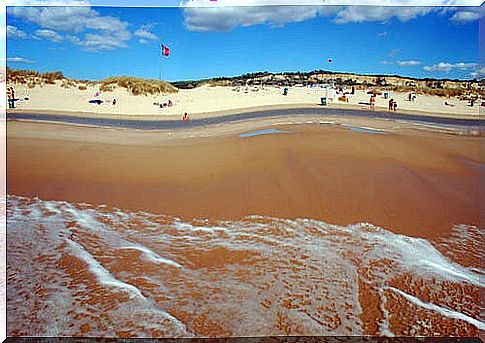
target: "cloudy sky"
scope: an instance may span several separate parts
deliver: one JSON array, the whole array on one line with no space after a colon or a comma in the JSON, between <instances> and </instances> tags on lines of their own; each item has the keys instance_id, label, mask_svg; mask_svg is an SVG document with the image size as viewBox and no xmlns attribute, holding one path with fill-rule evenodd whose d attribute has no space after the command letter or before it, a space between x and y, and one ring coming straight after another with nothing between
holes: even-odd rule
<instances>
[{"instance_id":1,"label":"cloudy sky","mask_svg":"<svg viewBox=\"0 0 485 343\"><path fill-rule=\"evenodd\" d=\"M7 65L14 68L45 71L62 70L66 76L83 79L98 79L115 75L126 75L157 79L161 69L163 78L171 81L233 75L258 71L308 71L316 69L328 69L345 72L398 74L419 77L473 78L484 76L484 68L480 66L479 43L479 19L484 13L483 7L408 7L350 6L293 6L197 7L198 0L188 0L179 4L187 7L157 8L128 8L83 6L27 7L14 6L7 8ZM172 49L169 58L160 58L159 44L167 44ZM75 0L71 4L80 4Z\"/></svg>"}]
</instances>

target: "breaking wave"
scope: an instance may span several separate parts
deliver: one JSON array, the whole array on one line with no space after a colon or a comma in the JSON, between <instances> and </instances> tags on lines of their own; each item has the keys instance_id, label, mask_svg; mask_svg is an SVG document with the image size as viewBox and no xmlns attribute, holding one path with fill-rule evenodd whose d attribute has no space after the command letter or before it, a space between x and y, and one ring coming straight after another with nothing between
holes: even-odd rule
<instances>
[{"instance_id":1,"label":"breaking wave","mask_svg":"<svg viewBox=\"0 0 485 343\"><path fill-rule=\"evenodd\" d=\"M434 241L400 235L367 223L344 226L331 225L321 221L304 219L292 220L254 216L235 221L194 220L186 223L177 218L141 212L129 212L114 208L22 197L9 195L7 201L7 240L8 252L7 275L7 335L154 337L304 335L323 335L476 336L485 326L480 314L479 295L484 286L482 265L485 236L478 226L457 225L449 237Z\"/></svg>"}]
</instances>

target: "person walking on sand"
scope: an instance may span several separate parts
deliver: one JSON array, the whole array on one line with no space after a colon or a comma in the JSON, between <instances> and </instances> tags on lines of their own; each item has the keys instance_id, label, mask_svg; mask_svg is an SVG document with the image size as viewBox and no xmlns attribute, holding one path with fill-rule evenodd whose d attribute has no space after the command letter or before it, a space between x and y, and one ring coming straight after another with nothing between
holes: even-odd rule
<instances>
[{"instance_id":1,"label":"person walking on sand","mask_svg":"<svg viewBox=\"0 0 485 343\"><path fill-rule=\"evenodd\" d=\"M371 95L369 102L370 102L370 108L371 110L375 110L375 106L376 98L374 95Z\"/></svg>"},{"instance_id":2,"label":"person walking on sand","mask_svg":"<svg viewBox=\"0 0 485 343\"><path fill-rule=\"evenodd\" d=\"M388 110L391 111L393 110L394 99L392 97L389 101L389 105Z\"/></svg>"}]
</instances>

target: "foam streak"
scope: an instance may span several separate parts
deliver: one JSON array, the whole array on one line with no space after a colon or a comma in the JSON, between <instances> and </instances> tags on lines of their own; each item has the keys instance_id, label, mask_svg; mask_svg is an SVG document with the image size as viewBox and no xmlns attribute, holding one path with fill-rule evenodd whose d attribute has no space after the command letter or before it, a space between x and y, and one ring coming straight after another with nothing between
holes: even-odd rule
<instances>
[{"instance_id":1,"label":"foam streak","mask_svg":"<svg viewBox=\"0 0 485 343\"><path fill-rule=\"evenodd\" d=\"M66 239L71 249L77 257L82 259L86 263L87 263L90 270L96 277L100 283L125 290L135 296L146 299L138 288L130 284L125 283L117 279L113 276L88 252L80 245L72 240Z\"/></svg>"},{"instance_id":2,"label":"foam streak","mask_svg":"<svg viewBox=\"0 0 485 343\"><path fill-rule=\"evenodd\" d=\"M418 298L417 298L402 291L393 287L385 287L388 289L402 296L414 304L423 308L437 312L442 315L450 318L462 320L476 327L481 330L485 330L485 324L476 319L466 315L462 313L447 309L431 303L424 302Z\"/></svg>"}]
</instances>

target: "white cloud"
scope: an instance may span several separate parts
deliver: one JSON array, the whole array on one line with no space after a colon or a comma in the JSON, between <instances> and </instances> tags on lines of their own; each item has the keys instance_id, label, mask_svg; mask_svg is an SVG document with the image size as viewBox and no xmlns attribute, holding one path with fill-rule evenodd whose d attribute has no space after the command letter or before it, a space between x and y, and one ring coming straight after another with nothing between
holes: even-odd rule
<instances>
[{"instance_id":1,"label":"white cloud","mask_svg":"<svg viewBox=\"0 0 485 343\"><path fill-rule=\"evenodd\" d=\"M411 67L421 65L421 63L420 61L412 60L408 60L406 61L381 61L380 63L382 64L391 65L395 64L399 66L400 67Z\"/></svg>"},{"instance_id":2,"label":"white cloud","mask_svg":"<svg viewBox=\"0 0 485 343\"><path fill-rule=\"evenodd\" d=\"M423 70L424 69L426 71L449 71L453 68L453 64L444 62L440 62L440 63L430 66L424 66Z\"/></svg>"},{"instance_id":3,"label":"white cloud","mask_svg":"<svg viewBox=\"0 0 485 343\"><path fill-rule=\"evenodd\" d=\"M468 23L474 21L478 20L485 15L485 5L480 7L459 7L449 8L445 10L450 11L455 11L455 13L451 16L450 20L458 24Z\"/></svg>"},{"instance_id":4,"label":"white cloud","mask_svg":"<svg viewBox=\"0 0 485 343\"><path fill-rule=\"evenodd\" d=\"M89 3L85 1L79 0L7 0L7 6L78 6L89 5Z\"/></svg>"},{"instance_id":5,"label":"white cloud","mask_svg":"<svg viewBox=\"0 0 485 343\"><path fill-rule=\"evenodd\" d=\"M12 7L8 9L9 15L15 16L29 22L39 25L42 29L53 30L60 32L67 32L76 35L76 39L69 40L87 50L95 51L108 50L127 46L126 42L131 38L131 34L128 29L128 23L111 16L103 16L89 7ZM90 31L82 36L83 31Z\"/></svg>"},{"instance_id":6,"label":"white cloud","mask_svg":"<svg viewBox=\"0 0 485 343\"><path fill-rule=\"evenodd\" d=\"M149 42L151 40L157 40L158 38L154 33L150 31L146 28L139 28L141 29L137 29L133 34L135 36L139 38L139 42L145 44Z\"/></svg>"},{"instance_id":7,"label":"white cloud","mask_svg":"<svg viewBox=\"0 0 485 343\"><path fill-rule=\"evenodd\" d=\"M476 63L465 63L461 62L459 63L455 63L454 66L456 68L458 68L462 70L470 69L478 67L478 64Z\"/></svg>"},{"instance_id":8,"label":"white cloud","mask_svg":"<svg viewBox=\"0 0 485 343\"><path fill-rule=\"evenodd\" d=\"M325 15L336 12L337 8L332 6L245 6L243 7L213 7L209 8L193 7L188 7L184 9L184 14L185 24L188 29L194 31L228 31L238 26L249 26L261 24L269 24L276 27L280 27L287 23L298 22L314 18L320 15Z\"/></svg>"},{"instance_id":9,"label":"white cloud","mask_svg":"<svg viewBox=\"0 0 485 343\"><path fill-rule=\"evenodd\" d=\"M481 79L485 78L485 67L480 67L482 68L478 68L474 71L470 73L470 77L475 78Z\"/></svg>"},{"instance_id":10,"label":"white cloud","mask_svg":"<svg viewBox=\"0 0 485 343\"><path fill-rule=\"evenodd\" d=\"M423 70L428 71L435 71L448 72L454 69L467 70L474 69L478 67L478 63L466 63L462 62L456 63L441 62L430 66L424 66Z\"/></svg>"},{"instance_id":11,"label":"white cloud","mask_svg":"<svg viewBox=\"0 0 485 343\"><path fill-rule=\"evenodd\" d=\"M469 11L459 11L454 14L451 18L452 21L461 23L466 22L474 21L479 19L481 15L477 12Z\"/></svg>"},{"instance_id":12,"label":"white cloud","mask_svg":"<svg viewBox=\"0 0 485 343\"><path fill-rule=\"evenodd\" d=\"M27 33L21 30L14 26L8 25L7 24L6 29L7 37L10 39L24 39L28 37Z\"/></svg>"},{"instance_id":13,"label":"white cloud","mask_svg":"<svg viewBox=\"0 0 485 343\"><path fill-rule=\"evenodd\" d=\"M9 57L7 58L2 58L2 62L3 61L14 63L26 64L30 64L34 63L34 62L28 59L21 57Z\"/></svg>"},{"instance_id":14,"label":"white cloud","mask_svg":"<svg viewBox=\"0 0 485 343\"><path fill-rule=\"evenodd\" d=\"M184 14L185 24L188 29L194 31L228 31L239 26L248 26L262 24L268 24L278 27L287 23L303 21L320 16L332 17L334 22L340 24L370 22L386 22L394 18L402 22L407 22L413 19L435 12L442 14L447 13L454 13L449 19L455 22L464 22L479 19L482 9L473 7L432 7L421 6L413 0L401 0L397 7L395 1L387 0L379 0L379 6L321 6L322 0L311 0L304 2L315 5L295 6L254 6L258 0L246 0L243 7L239 0L220 0L220 6L207 6L207 0L184 0L179 4L184 7ZM275 4L281 1L266 0L265 4ZM443 5L453 5L455 1L443 1ZM380 37L388 33L379 33Z\"/></svg>"},{"instance_id":15,"label":"white cloud","mask_svg":"<svg viewBox=\"0 0 485 343\"><path fill-rule=\"evenodd\" d=\"M118 37L110 35L97 34L89 33L84 36L84 39L76 41L78 45L87 50L92 51L112 50L118 48L125 48L127 45L124 43L125 39L119 39Z\"/></svg>"},{"instance_id":16,"label":"white cloud","mask_svg":"<svg viewBox=\"0 0 485 343\"><path fill-rule=\"evenodd\" d=\"M224 1L225 6L211 7L196 7L204 3L199 0L183 1L185 24L188 29L194 31L227 31L239 26L248 26L260 24L269 24L278 27L287 23L304 21L319 16L333 17L334 22L340 24L355 22L366 22L370 21L385 22L394 17L403 22L440 10L438 7L409 7L387 6L250 6L255 0L250 1L243 6L230 6L234 1Z\"/></svg>"},{"instance_id":17,"label":"white cloud","mask_svg":"<svg viewBox=\"0 0 485 343\"><path fill-rule=\"evenodd\" d=\"M18 17L26 21L39 25L40 27L54 30L76 32L80 32L86 29L98 29L100 26L107 27L111 24L115 24L117 18L99 16L97 12L88 7L13 7L8 9L8 14Z\"/></svg>"},{"instance_id":18,"label":"white cloud","mask_svg":"<svg viewBox=\"0 0 485 343\"><path fill-rule=\"evenodd\" d=\"M410 20L437 10L437 8L429 7L417 7L377 6L345 6L338 11L334 20L337 23L341 24L355 22L359 23L372 21L385 22L395 17L402 22L406 22Z\"/></svg>"},{"instance_id":19,"label":"white cloud","mask_svg":"<svg viewBox=\"0 0 485 343\"><path fill-rule=\"evenodd\" d=\"M59 42L63 41L63 37L55 31L46 29L39 29L34 32L34 37L37 38L42 39L46 39L55 42Z\"/></svg>"},{"instance_id":20,"label":"white cloud","mask_svg":"<svg viewBox=\"0 0 485 343\"><path fill-rule=\"evenodd\" d=\"M396 64L401 67L408 67L417 66L421 64L421 62L419 61L413 60L410 60L406 61L397 61Z\"/></svg>"}]
</instances>

